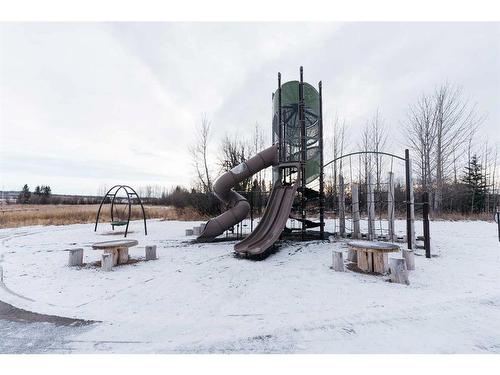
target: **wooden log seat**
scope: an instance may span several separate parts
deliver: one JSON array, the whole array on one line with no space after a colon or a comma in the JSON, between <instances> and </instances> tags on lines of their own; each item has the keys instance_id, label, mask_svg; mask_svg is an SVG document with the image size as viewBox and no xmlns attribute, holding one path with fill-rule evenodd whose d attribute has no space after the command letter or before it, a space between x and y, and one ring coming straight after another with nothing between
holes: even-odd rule
<instances>
[{"instance_id":1,"label":"wooden log seat","mask_svg":"<svg viewBox=\"0 0 500 375\"><path fill-rule=\"evenodd\" d=\"M395 244L385 242L365 241L350 241L348 245L349 250L356 253L357 263L358 268L365 272L368 272L380 274L385 274L389 271L388 258L388 253L393 252L399 252L400 250L399 246Z\"/></svg>"}]
</instances>

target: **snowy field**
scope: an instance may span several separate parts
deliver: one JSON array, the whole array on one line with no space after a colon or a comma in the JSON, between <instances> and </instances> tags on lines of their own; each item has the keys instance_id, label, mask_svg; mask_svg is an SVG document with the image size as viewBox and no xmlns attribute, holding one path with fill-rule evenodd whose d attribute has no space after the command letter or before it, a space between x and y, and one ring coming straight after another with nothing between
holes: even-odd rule
<instances>
[{"instance_id":1,"label":"snowy field","mask_svg":"<svg viewBox=\"0 0 500 375\"><path fill-rule=\"evenodd\" d=\"M197 223L152 220L148 222L148 236L144 236L140 222L133 222L129 237L139 240L139 246L131 249L130 256L136 259L144 258L144 245L157 245L159 260L120 266L107 273L90 264L100 259L101 251L91 250L92 242L123 238L109 233L109 227L103 223L95 234L92 224L21 228L0 230L0 264L4 271L4 282L0 288L0 300L32 312L99 321L84 327L54 327L49 323L26 324L0 320L0 352L9 352L9 346L20 342L34 347L34 351L86 353L368 353L500 353L500 249L495 224L484 222L431 222L433 259L416 256L416 270L410 272L410 286L389 283L384 276L366 275L349 271L341 273L330 270L332 248L345 248L345 244L313 241L304 243L284 243L277 252L261 262L235 258L232 251L234 242L203 244L189 243L195 237L184 237L184 231ZM64 248L84 247L84 268L70 268L66 266L68 255ZM404 221L397 222L398 229L404 232ZM45 345L37 350L42 335ZM417 232L421 232L421 223L416 222Z\"/></svg>"}]
</instances>

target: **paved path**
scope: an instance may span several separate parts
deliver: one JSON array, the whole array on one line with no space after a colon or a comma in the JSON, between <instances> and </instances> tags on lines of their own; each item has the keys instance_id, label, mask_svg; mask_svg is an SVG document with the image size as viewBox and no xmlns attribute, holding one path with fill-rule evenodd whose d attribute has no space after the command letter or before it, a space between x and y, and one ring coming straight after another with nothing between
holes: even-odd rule
<instances>
[{"instance_id":1,"label":"paved path","mask_svg":"<svg viewBox=\"0 0 500 375\"><path fill-rule=\"evenodd\" d=\"M0 353L3 354L66 353L71 352L69 337L89 329L93 322L34 313L13 307L13 306L0 301Z\"/></svg>"}]
</instances>

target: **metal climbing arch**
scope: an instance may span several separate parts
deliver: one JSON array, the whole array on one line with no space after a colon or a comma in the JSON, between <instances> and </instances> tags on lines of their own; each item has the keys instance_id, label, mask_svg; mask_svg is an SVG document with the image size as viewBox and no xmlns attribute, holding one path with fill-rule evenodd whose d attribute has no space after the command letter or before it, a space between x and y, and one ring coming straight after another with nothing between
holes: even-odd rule
<instances>
[{"instance_id":1,"label":"metal climbing arch","mask_svg":"<svg viewBox=\"0 0 500 375\"><path fill-rule=\"evenodd\" d=\"M139 196L134 189L127 185L115 185L107 191L101 202L97 213L94 231L96 232L102 207L108 199L111 205L110 210L111 222L112 230L114 230L115 226L126 226L124 237L127 236L131 215L133 201L131 200L136 199L140 206L141 207L144 225L144 231L147 236L147 231L146 216L143 204ZM128 207L128 211L126 215L116 215L117 213L116 209L117 205L121 204L118 194L122 189L125 193L126 197L126 204Z\"/></svg>"}]
</instances>

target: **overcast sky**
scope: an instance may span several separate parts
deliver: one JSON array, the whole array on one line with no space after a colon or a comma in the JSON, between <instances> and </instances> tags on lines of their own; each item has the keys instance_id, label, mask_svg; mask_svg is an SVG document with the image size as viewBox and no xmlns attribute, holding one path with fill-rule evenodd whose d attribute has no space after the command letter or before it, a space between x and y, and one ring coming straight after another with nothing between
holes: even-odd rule
<instances>
[{"instance_id":1,"label":"overcast sky","mask_svg":"<svg viewBox=\"0 0 500 375\"><path fill-rule=\"evenodd\" d=\"M96 194L103 185L126 183L133 186L152 184L167 186L191 184L193 176L188 147L193 140L193 130L205 112L213 126L212 154L216 155L218 142L225 132L249 138L255 123L259 123L270 136L271 128L271 94L276 88L278 70L282 73L283 81L298 79L299 66L304 65L305 80L314 85L322 79L324 90L324 114L327 132L336 113L347 120L351 149L355 149L358 135L365 123L378 109L390 130L390 150L401 154L405 144L400 129L409 105L423 92L430 92L445 81L462 87L464 92L487 117L483 125L481 137L492 144L500 142L500 23L307 23L68 23L24 24L0 23L0 189L19 190L25 182L31 186L48 183L55 193Z\"/></svg>"}]
</instances>

